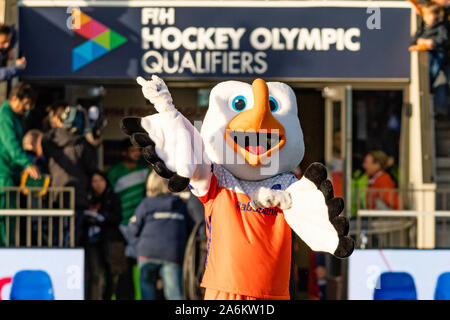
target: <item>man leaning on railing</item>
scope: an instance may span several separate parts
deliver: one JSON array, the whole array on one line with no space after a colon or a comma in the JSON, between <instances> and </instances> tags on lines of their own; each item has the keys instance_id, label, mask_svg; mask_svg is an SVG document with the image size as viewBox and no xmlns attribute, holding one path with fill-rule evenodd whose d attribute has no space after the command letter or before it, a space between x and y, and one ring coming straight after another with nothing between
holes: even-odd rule
<instances>
[{"instance_id":1,"label":"man leaning on railing","mask_svg":"<svg viewBox=\"0 0 450 320\"><path fill-rule=\"evenodd\" d=\"M36 179L40 177L39 169L31 162L22 146L22 141L23 135L21 122L21 118L31 107L33 96L33 91L29 85L20 83L11 90L10 98L4 102L0 109L0 188L5 187L18 186L20 181L20 174L24 168L31 178ZM0 208L6 208L6 204L9 203L9 208L15 208L15 197L11 197L11 199L7 200L5 191L0 192ZM5 246L5 229L4 218L0 217L0 247ZM10 227L15 228L11 223Z\"/></svg>"}]
</instances>

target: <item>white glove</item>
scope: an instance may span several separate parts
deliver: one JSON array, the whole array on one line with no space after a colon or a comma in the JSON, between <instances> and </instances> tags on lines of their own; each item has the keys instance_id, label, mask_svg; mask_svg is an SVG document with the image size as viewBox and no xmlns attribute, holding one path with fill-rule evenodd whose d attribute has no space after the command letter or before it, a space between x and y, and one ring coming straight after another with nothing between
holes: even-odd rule
<instances>
[{"instance_id":1,"label":"white glove","mask_svg":"<svg viewBox=\"0 0 450 320\"><path fill-rule=\"evenodd\" d=\"M161 176L169 179L169 190L176 192L182 191L188 184L190 179L194 177L198 180L203 189L208 187L210 174L210 163L206 156L202 139L198 130L173 106L171 95L164 81L154 74L150 82L139 76L136 81L141 85L144 96L153 103L158 113L142 118L130 117L122 119L122 130L130 136L133 144L143 148L142 152L145 160L151 164L156 172Z\"/></svg>"},{"instance_id":2,"label":"white glove","mask_svg":"<svg viewBox=\"0 0 450 320\"><path fill-rule=\"evenodd\" d=\"M156 110L160 113L165 112L176 111L172 98L167 86L163 80L156 75L152 75L152 80L150 81L145 80L143 77L139 77L136 79L138 84L142 86L142 90L144 97L148 100L154 105Z\"/></svg>"},{"instance_id":3,"label":"white glove","mask_svg":"<svg viewBox=\"0 0 450 320\"><path fill-rule=\"evenodd\" d=\"M333 254L337 249L339 242L338 234L336 230L329 220L328 210L323 193L318 189L313 182L304 177L291 185L285 190L291 194L292 200L292 205L288 210L283 210L286 221L290 226L313 251L323 251Z\"/></svg>"}]
</instances>

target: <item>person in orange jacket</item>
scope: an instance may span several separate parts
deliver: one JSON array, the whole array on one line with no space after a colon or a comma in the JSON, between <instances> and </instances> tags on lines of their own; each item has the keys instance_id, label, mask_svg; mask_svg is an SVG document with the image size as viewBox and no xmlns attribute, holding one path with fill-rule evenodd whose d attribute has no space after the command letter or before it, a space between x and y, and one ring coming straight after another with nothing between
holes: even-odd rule
<instances>
[{"instance_id":1,"label":"person in orange jacket","mask_svg":"<svg viewBox=\"0 0 450 320\"><path fill-rule=\"evenodd\" d=\"M395 189L396 185L390 175L385 171L388 167L389 158L385 152L378 150L369 152L366 156L363 163L363 167L369 177L368 185L369 189L367 193L367 209L392 209L396 210L400 208L400 203L398 193L394 190L392 191L380 189Z\"/></svg>"}]
</instances>

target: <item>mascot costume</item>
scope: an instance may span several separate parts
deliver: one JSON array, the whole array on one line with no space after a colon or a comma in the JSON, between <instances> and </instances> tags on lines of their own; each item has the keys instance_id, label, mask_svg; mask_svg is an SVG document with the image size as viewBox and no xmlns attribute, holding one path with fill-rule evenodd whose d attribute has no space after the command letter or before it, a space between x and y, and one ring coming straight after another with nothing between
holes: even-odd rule
<instances>
[{"instance_id":1,"label":"mascot costume","mask_svg":"<svg viewBox=\"0 0 450 320\"><path fill-rule=\"evenodd\" d=\"M141 85L144 97L153 104L158 113L143 118L129 117L122 119L121 128L130 138L133 144L142 148L143 156L160 176L169 179L169 189L174 192L182 191L188 186L193 194L204 203L208 249L205 273L201 285L206 288L204 299L289 299L289 284L291 260L291 228L312 250L331 253L339 258L349 257L354 248L354 242L348 235L349 225L347 219L340 215L344 207L343 199L335 197L325 167L319 163L312 163L299 181L291 172L301 161L304 155L303 135L297 112L296 95L288 85L278 82L266 82L261 79L254 80L252 84L236 81L221 82L211 90L208 110L200 132L174 107L169 91L163 80L154 75L150 81L138 77L137 82Z\"/></svg>"}]
</instances>

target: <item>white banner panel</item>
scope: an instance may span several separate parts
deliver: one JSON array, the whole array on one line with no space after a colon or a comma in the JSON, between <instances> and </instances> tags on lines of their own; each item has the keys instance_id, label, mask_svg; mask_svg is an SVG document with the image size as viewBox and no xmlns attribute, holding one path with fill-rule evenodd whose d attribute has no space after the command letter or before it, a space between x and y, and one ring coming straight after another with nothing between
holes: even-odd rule
<instances>
[{"instance_id":1,"label":"white banner panel","mask_svg":"<svg viewBox=\"0 0 450 320\"><path fill-rule=\"evenodd\" d=\"M387 249L381 250L368 249L364 250L355 250L349 258L348 287L348 298L351 300L370 300L374 299L374 292L376 287L379 286L378 280L380 275L385 272L404 272L411 276L413 280L417 294L417 300L433 300L434 298L439 276L446 272L450 272L450 250L417 250Z\"/></svg>"},{"instance_id":2,"label":"white banner panel","mask_svg":"<svg viewBox=\"0 0 450 320\"><path fill-rule=\"evenodd\" d=\"M27 280L32 279L33 275L49 277L51 281L51 284L40 286L46 288L46 292L41 293L37 292L33 292L34 296L41 297L48 297L50 291L55 300L84 300L84 249L35 249L0 249L0 300L9 300L12 294L11 290L15 275L22 271L32 271L26 274ZM18 285L14 288L18 291L15 292L16 296L23 296L28 293L22 291L28 289L23 285ZM37 282L42 282L42 279L36 279ZM42 271L40 273L34 271Z\"/></svg>"}]
</instances>

